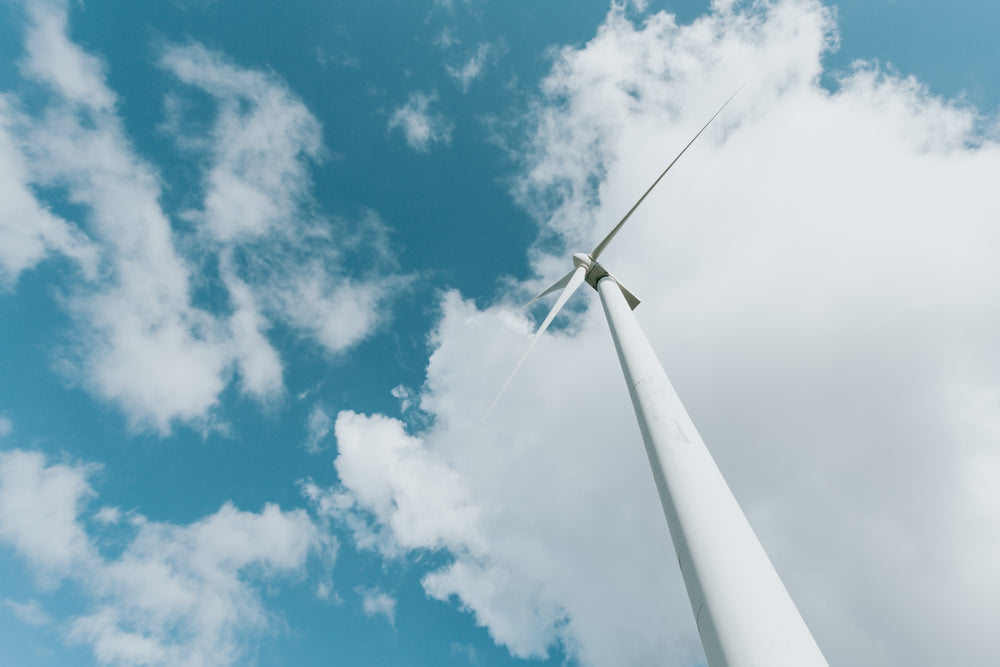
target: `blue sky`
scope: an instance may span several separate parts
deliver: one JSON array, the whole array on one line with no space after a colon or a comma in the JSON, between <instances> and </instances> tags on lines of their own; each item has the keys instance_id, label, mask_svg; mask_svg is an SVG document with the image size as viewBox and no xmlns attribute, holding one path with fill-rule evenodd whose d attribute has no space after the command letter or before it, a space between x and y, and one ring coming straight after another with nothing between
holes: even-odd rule
<instances>
[{"instance_id":1,"label":"blue sky","mask_svg":"<svg viewBox=\"0 0 1000 667\"><path fill-rule=\"evenodd\" d=\"M486 427L478 422L529 337L533 322L518 304L567 269L567 253L593 246L716 107L743 81L745 90L644 206L604 259L642 300L641 322L831 664L990 665L997 648L987 622L998 614L1000 392L995 306L999 80L992 32L1000 13L990 2L812 2L498 2L487 0L358 3L170 2L135 4L43 1L0 3L0 663L5 665L274 664L700 664L704 661L607 331L590 293L578 298L529 360Z\"/></svg>"}]
</instances>

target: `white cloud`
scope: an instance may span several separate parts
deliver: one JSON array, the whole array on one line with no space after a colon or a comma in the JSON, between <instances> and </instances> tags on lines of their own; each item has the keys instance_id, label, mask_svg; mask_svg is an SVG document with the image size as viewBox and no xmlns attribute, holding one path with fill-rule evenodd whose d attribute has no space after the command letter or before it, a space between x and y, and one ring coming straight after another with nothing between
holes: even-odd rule
<instances>
[{"instance_id":1,"label":"white cloud","mask_svg":"<svg viewBox=\"0 0 1000 667\"><path fill-rule=\"evenodd\" d=\"M121 511L118 507L104 506L94 513L93 519L99 523L107 525L113 525L120 522L122 515Z\"/></svg>"},{"instance_id":2,"label":"white cloud","mask_svg":"<svg viewBox=\"0 0 1000 667\"><path fill-rule=\"evenodd\" d=\"M39 602L33 599L23 603L8 599L2 601L5 606L22 622L31 626L43 626L51 623L51 618L44 610Z\"/></svg>"},{"instance_id":3,"label":"white cloud","mask_svg":"<svg viewBox=\"0 0 1000 667\"><path fill-rule=\"evenodd\" d=\"M10 418L4 415L0 415L0 438L3 438L9 435L14 430L13 422Z\"/></svg>"},{"instance_id":4,"label":"white cloud","mask_svg":"<svg viewBox=\"0 0 1000 667\"><path fill-rule=\"evenodd\" d=\"M494 63L505 53L506 49L500 45L488 43L482 43L470 57L460 66L446 65L446 70L449 76L454 79L464 93L468 91L473 81L480 77L487 66Z\"/></svg>"},{"instance_id":5,"label":"white cloud","mask_svg":"<svg viewBox=\"0 0 1000 667\"><path fill-rule=\"evenodd\" d=\"M431 104L437 101L437 95L418 92L414 92L409 97L406 104L396 109L390 118L388 126L390 131L398 129L403 132L407 143L411 148L419 152L427 152L433 144L440 143L446 144L450 143L453 124L440 113L431 111Z\"/></svg>"},{"instance_id":6,"label":"white cloud","mask_svg":"<svg viewBox=\"0 0 1000 667\"><path fill-rule=\"evenodd\" d=\"M372 332L380 320L380 304L390 290L386 287L377 283L356 283L347 278L331 276L318 265L304 267L299 276L292 279L287 288L277 293L275 297L291 323L301 328L332 353L342 352L355 344Z\"/></svg>"},{"instance_id":7,"label":"white cloud","mask_svg":"<svg viewBox=\"0 0 1000 667\"><path fill-rule=\"evenodd\" d=\"M166 434L179 422L206 429L220 427L219 396L236 376L244 393L264 403L283 395L283 360L267 337L274 322L286 322L333 354L340 354L372 333L385 319L386 305L398 282L386 273L394 266L384 235L371 231L382 222L371 212L356 224L317 218L309 168L322 154L320 124L276 76L242 68L197 44L165 47L161 61L184 84L207 92L218 105L208 140L177 136L188 152L206 153L203 206L184 215L197 225L196 240L176 231L160 201L163 184L156 168L136 152L115 110L115 94L107 87L103 63L69 40L65 4L56 2L29 3L22 73L50 90L44 111L34 118L13 113L7 98L0 98L0 232L0 280L13 284L20 273L55 252L77 260L87 280L70 288L65 302L76 322L75 342L60 361L87 390L123 409L132 426ZM88 236L52 214L32 194L32 187L50 188L85 210ZM381 261L362 276L343 276L341 254L371 244ZM211 277L198 272L206 265L219 266L218 291L228 297L218 313L193 305ZM162 129L174 133L183 131L183 100L171 94L172 117Z\"/></svg>"},{"instance_id":8,"label":"white cloud","mask_svg":"<svg viewBox=\"0 0 1000 667\"><path fill-rule=\"evenodd\" d=\"M338 453L335 466L343 486L349 490L359 508L377 517L379 522L389 528L396 544L406 549L429 547L438 548L451 544L459 544L476 553L482 550L482 539L477 530L479 509L470 502L469 493L462 480L449 466L430 456L420 446L419 440L406 435L402 422L379 416L366 416L344 411L338 415L335 425Z\"/></svg>"},{"instance_id":9,"label":"white cloud","mask_svg":"<svg viewBox=\"0 0 1000 667\"><path fill-rule=\"evenodd\" d=\"M559 627L565 620L565 611L557 601L543 591L538 590L539 582L525 577L523 572L512 571L502 566L485 565L474 559L462 557L444 569L429 573L422 582L427 595L446 602L453 596L459 599L462 610L474 612L478 623L487 628L494 641L507 647L513 655L524 659L548 657L547 646L560 634Z\"/></svg>"},{"instance_id":10,"label":"white cloud","mask_svg":"<svg viewBox=\"0 0 1000 667\"><path fill-rule=\"evenodd\" d=\"M450 27L445 26L433 43L440 48L445 49L461 44L461 40L455 35Z\"/></svg>"},{"instance_id":11,"label":"white cloud","mask_svg":"<svg viewBox=\"0 0 1000 667\"><path fill-rule=\"evenodd\" d=\"M101 397L121 406L134 427L150 427L163 434L169 433L173 422L204 423L218 403L220 394L227 384L230 357L216 329L216 323L205 313L190 309L185 302L169 304L160 299L165 298L156 285L150 292L130 287L136 283L130 281L130 286L123 286L78 301L73 307L83 326L88 327L80 368L89 387Z\"/></svg>"},{"instance_id":12,"label":"white cloud","mask_svg":"<svg viewBox=\"0 0 1000 667\"><path fill-rule=\"evenodd\" d=\"M814 1L784 0L772 3L716 3L710 13L685 27L663 12L634 25L616 7L589 44L560 51L531 120L535 127L518 196L543 222L542 239L563 241L569 252L592 248L722 101L744 80L750 83L640 210L601 260L644 300L636 313L831 664L990 665L996 660L988 620L1000 616L1000 581L990 555L1000 551L1000 505L987 471L995 469L1000 365L994 303L1000 280L994 251L1000 202L988 178L1000 169L1000 147L976 131L977 112L934 96L917 82L860 63L832 93L819 87L823 55L836 41L831 11ZM635 422L600 308L588 289L569 328L543 338L483 429L478 421L530 336L530 323L501 304L482 312L453 293L445 296L420 401L432 424L415 435L388 417L342 413L336 421L341 487L312 495L336 504L345 520L371 522L354 533L405 549L446 549L454 561L423 579L428 595L455 600L516 655L543 655L556 642L582 664L694 664L701 650ZM565 271L569 253L553 258L536 249L532 256L541 277L524 285L525 295ZM417 461L426 474L410 480L404 462ZM437 479L462 493L441 494Z\"/></svg>"},{"instance_id":13,"label":"white cloud","mask_svg":"<svg viewBox=\"0 0 1000 667\"><path fill-rule=\"evenodd\" d=\"M409 549L428 548L450 548L480 555L485 547L477 526L479 510L471 501L463 480L447 465L427 454L420 446L420 441L407 435L401 422L382 416L371 417L341 411L334 426L338 452L335 464L342 488L323 489L310 480L301 483L302 492L314 505L319 515L341 521L351 532L356 545L363 549L372 549L388 557L397 557Z\"/></svg>"},{"instance_id":14,"label":"white cloud","mask_svg":"<svg viewBox=\"0 0 1000 667\"><path fill-rule=\"evenodd\" d=\"M53 214L36 198L30 188L31 175L28 163L17 138L25 121L13 111L14 101L0 94L0 286L14 285L21 272L34 266L51 253L60 253L77 261L86 278L95 277L98 257L97 249L77 227Z\"/></svg>"},{"instance_id":15,"label":"white cloud","mask_svg":"<svg viewBox=\"0 0 1000 667\"><path fill-rule=\"evenodd\" d=\"M336 423L338 454L335 464L342 488L330 491L328 500L348 521L358 543L397 558L400 549L447 549L455 562L424 577L427 593L442 600L456 599L494 638L520 657L542 657L557 636L574 646L579 639L565 631L584 633L592 642L615 641L627 627L654 642L607 645L607 661L630 664L692 654L692 648L662 636L656 614L665 598L643 598L652 581L664 586L664 570L650 572L650 562L669 548L654 492L630 478L647 474L638 441L631 458L603 444L618 441L612 425L599 422L608 400L598 392L589 392L582 404L562 404L543 372L527 366L491 421L502 428L480 428L481 417L528 335L528 323L503 311L480 312L453 294L444 299L442 324L432 337L435 345L421 407L436 418L424 436L408 436L402 423L385 417L340 413ZM552 359L551 368L576 368L587 351L581 340L567 339L561 349L543 340L537 353ZM531 426L506 412L520 410L529 416L537 405L545 405L551 417ZM633 599L644 603L630 613L606 609L610 601ZM612 355L602 365L592 361L587 382L601 369L614 381ZM643 549L625 549L620 544L644 536ZM357 509L374 522L359 529ZM574 426L577 409L594 417ZM579 384L580 378L561 370L555 373ZM687 611L686 600L676 597L676 609ZM649 580L636 579L638 570Z\"/></svg>"},{"instance_id":16,"label":"white cloud","mask_svg":"<svg viewBox=\"0 0 1000 667\"><path fill-rule=\"evenodd\" d=\"M76 567L89 567L97 557L84 530L77 522L78 513L84 504L94 493L85 480L90 468L59 464L47 465L41 454L15 450L8 452L0 452L0 540L13 544L18 552L33 564L49 583L67 575Z\"/></svg>"},{"instance_id":17,"label":"white cloud","mask_svg":"<svg viewBox=\"0 0 1000 667\"><path fill-rule=\"evenodd\" d=\"M190 306L190 268L175 246L171 225L159 202L161 184L156 170L135 153L109 100L114 99L95 60L70 42L65 33L65 8L54 3L35 3L29 12L33 20L26 30L27 56L22 69L36 80L51 83L55 92L43 116L28 127L32 174L39 184L63 189L70 201L87 209L89 230L103 246L102 280L74 289L68 306L78 321L80 346L71 352L82 383L98 395L124 407L132 422L167 432L173 420L204 421L228 380L229 353L223 345L217 323L206 313Z\"/></svg>"},{"instance_id":18,"label":"white cloud","mask_svg":"<svg viewBox=\"0 0 1000 667\"><path fill-rule=\"evenodd\" d=\"M319 453L324 448L323 443L330 431L332 426L332 422L329 416L322 406L319 403L315 404L310 412L307 425L307 439L305 445L307 452L314 454Z\"/></svg>"},{"instance_id":19,"label":"white cloud","mask_svg":"<svg viewBox=\"0 0 1000 667\"><path fill-rule=\"evenodd\" d=\"M201 220L212 237L222 242L260 237L279 225L292 225L310 191L309 161L318 159L321 151L321 126L304 105L274 76L236 66L217 53L196 44L182 46L172 45L165 49L160 63L184 83L201 89L217 99L219 107L213 126L211 148L211 166L205 175L204 210L193 214Z\"/></svg>"},{"instance_id":20,"label":"white cloud","mask_svg":"<svg viewBox=\"0 0 1000 667\"><path fill-rule=\"evenodd\" d=\"M267 325L264 316L290 323L334 355L343 352L371 334L384 319L385 302L395 289L394 281L374 271L362 278L342 275L342 252L367 242L383 264L393 264L382 221L375 212L366 213L353 232L343 224L315 218L309 167L323 155L320 124L304 105L277 77L238 67L219 54L196 44L166 48L160 63L185 83L211 95L219 107L208 149L210 163L203 176L204 200L202 210L188 213L214 241L222 245L222 271L237 311L233 317L234 334L240 343L238 361L246 390L263 398L281 390L281 361L264 336ZM180 127L176 128L182 145L189 143Z\"/></svg>"},{"instance_id":21,"label":"white cloud","mask_svg":"<svg viewBox=\"0 0 1000 667\"><path fill-rule=\"evenodd\" d=\"M23 556L49 587L65 579L81 585L88 603L68 623L68 642L89 645L99 663L125 665L229 665L245 657L253 639L280 626L264 604L259 588L263 583L272 586L284 578L303 576L308 557L318 555L330 567L338 545L301 510L284 511L269 503L258 513L241 511L228 502L213 514L188 525L154 522L134 513L130 516L133 533L114 557L104 556L98 538L86 532L84 521L86 501L95 495L87 480L93 466L48 463L41 454L13 451L0 454L0 539ZM40 622L43 613L39 605L7 603L26 622ZM103 521L107 507L94 514L94 520Z\"/></svg>"},{"instance_id":22,"label":"white cloud","mask_svg":"<svg viewBox=\"0 0 1000 667\"><path fill-rule=\"evenodd\" d=\"M391 395L399 401L400 405L400 411L404 413L408 412L414 405L415 392L411 389L401 384L396 386L390 391Z\"/></svg>"},{"instance_id":23,"label":"white cloud","mask_svg":"<svg viewBox=\"0 0 1000 667\"><path fill-rule=\"evenodd\" d=\"M116 104L116 97L104 84L104 65L99 59L85 52L77 45L66 39L68 21L66 3L60 0L40 0L22 3L32 25L25 38L25 48L28 56L21 67L27 77L44 82L71 104L101 112L108 111Z\"/></svg>"},{"instance_id":24,"label":"white cloud","mask_svg":"<svg viewBox=\"0 0 1000 667\"><path fill-rule=\"evenodd\" d=\"M233 312L229 320L230 335L243 390L261 400L280 395L283 390L283 364L280 356L264 334L270 326L251 288L236 275L235 271L224 271L224 278L233 306Z\"/></svg>"},{"instance_id":25,"label":"white cloud","mask_svg":"<svg viewBox=\"0 0 1000 667\"><path fill-rule=\"evenodd\" d=\"M396 601L392 596L378 588L368 588L360 587L355 590L361 597L362 610L365 615L370 618L381 615L388 621L391 626L395 627Z\"/></svg>"}]
</instances>

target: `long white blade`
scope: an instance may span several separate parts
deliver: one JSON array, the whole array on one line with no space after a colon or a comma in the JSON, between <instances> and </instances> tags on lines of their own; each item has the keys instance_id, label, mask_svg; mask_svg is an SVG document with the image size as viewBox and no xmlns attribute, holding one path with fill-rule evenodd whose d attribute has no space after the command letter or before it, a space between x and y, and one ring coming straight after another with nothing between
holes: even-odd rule
<instances>
[{"instance_id":1,"label":"long white blade","mask_svg":"<svg viewBox=\"0 0 1000 667\"><path fill-rule=\"evenodd\" d=\"M529 345L503 385L483 418L483 424L492 412L500 397L506 389L514 376L532 349L558 313L575 291L583 284L586 272L585 267L579 266L565 276L565 288L549 313L536 332Z\"/></svg>"},{"instance_id":2,"label":"long white blade","mask_svg":"<svg viewBox=\"0 0 1000 667\"><path fill-rule=\"evenodd\" d=\"M551 293L566 286L576 271L572 269L556 282L537 295L525 305L530 305Z\"/></svg>"},{"instance_id":3,"label":"long white blade","mask_svg":"<svg viewBox=\"0 0 1000 667\"><path fill-rule=\"evenodd\" d=\"M733 94L705 124L680 152L625 215L621 220L611 231L594 249L590 254L595 261L634 212L660 181L694 142L707 128L729 103L739 92L743 88L742 84Z\"/></svg>"}]
</instances>

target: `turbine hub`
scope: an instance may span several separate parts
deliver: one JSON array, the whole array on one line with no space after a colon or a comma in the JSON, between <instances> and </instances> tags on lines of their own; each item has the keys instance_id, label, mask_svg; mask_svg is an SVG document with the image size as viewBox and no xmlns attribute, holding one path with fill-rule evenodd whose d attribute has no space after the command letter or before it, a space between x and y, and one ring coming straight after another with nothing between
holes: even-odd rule
<instances>
[{"instance_id":1,"label":"turbine hub","mask_svg":"<svg viewBox=\"0 0 1000 667\"><path fill-rule=\"evenodd\" d=\"M596 262L590 254L584 253L577 253L573 255L573 262L575 267L584 267L588 273L592 269Z\"/></svg>"}]
</instances>

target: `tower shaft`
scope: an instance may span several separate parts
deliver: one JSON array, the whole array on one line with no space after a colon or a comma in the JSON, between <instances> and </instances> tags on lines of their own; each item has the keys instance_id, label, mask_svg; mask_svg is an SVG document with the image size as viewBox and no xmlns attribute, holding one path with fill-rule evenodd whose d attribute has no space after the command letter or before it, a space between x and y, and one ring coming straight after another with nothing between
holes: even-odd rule
<instances>
[{"instance_id":1,"label":"tower shaft","mask_svg":"<svg viewBox=\"0 0 1000 667\"><path fill-rule=\"evenodd\" d=\"M827 663L777 573L682 404L617 283L610 277L603 277L597 286L631 397L705 653L710 667L827 667Z\"/></svg>"}]
</instances>

